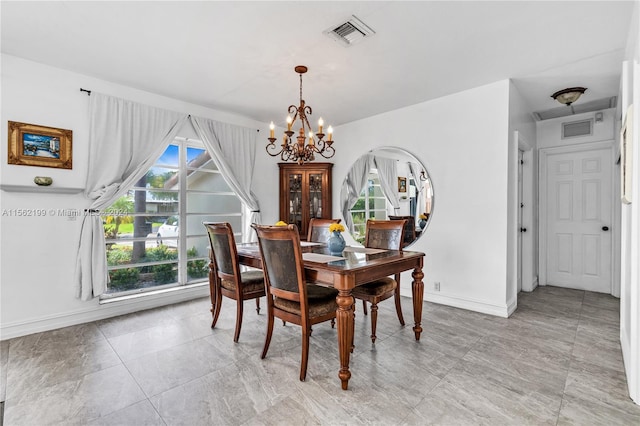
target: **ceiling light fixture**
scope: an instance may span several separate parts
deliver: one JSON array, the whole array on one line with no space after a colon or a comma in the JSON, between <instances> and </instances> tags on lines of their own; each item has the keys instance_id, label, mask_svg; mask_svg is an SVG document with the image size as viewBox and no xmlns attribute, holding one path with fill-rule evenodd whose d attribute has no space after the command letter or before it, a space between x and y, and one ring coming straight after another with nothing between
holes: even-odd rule
<instances>
[{"instance_id":1,"label":"ceiling light fixture","mask_svg":"<svg viewBox=\"0 0 640 426\"><path fill-rule=\"evenodd\" d=\"M301 65L295 67L295 71L300 75L300 95L299 106L294 105L290 105L288 109L287 124L287 129L284 133L281 149L278 152L275 143L274 131L275 127L273 122L270 123L270 132L269 143L266 147L267 153L271 156L280 156L283 161L294 161L301 165L306 162L315 160L315 154L319 154L325 158L330 158L334 156L335 151L332 147L333 139L333 130L330 125L327 130L328 138L325 142L323 130L324 123L322 117L318 121L318 132L314 134L308 121L307 115L312 115L312 108L304 103L306 102L302 98L302 75L307 72L308 67ZM291 130L294 124L299 118L301 127L295 142L291 139L295 132ZM305 143L308 135L308 141L305 145Z\"/></svg>"},{"instance_id":2,"label":"ceiling light fixture","mask_svg":"<svg viewBox=\"0 0 640 426\"><path fill-rule=\"evenodd\" d=\"M552 98L556 100L562 104L569 106L573 103L577 101L580 97L587 89L582 87L573 87L558 91L551 95Z\"/></svg>"}]
</instances>

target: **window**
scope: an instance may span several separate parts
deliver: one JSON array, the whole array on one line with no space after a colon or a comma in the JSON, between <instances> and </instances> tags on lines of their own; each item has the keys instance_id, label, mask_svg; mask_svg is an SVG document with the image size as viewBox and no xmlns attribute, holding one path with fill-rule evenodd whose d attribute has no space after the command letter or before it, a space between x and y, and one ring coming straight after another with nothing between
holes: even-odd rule
<instances>
[{"instance_id":1,"label":"window","mask_svg":"<svg viewBox=\"0 0 640 426\"><path fill-rule=\"evenodd\" d=\"M366 186L361 193L360 197L352 208L351 213L353 221L353 227L350 231L354 239L363 244L366 232L366 221L369 219L387 220L387 202L380 186L377 170L371 169Z\"/></svg>"},{"instance_id":2,"label":"window","mask_svg":"<svg viewBox=\"0 0 640 426\"><path fill-rule=\"evenodd\" d=\"M241 201L228 186L203 145L195 141L179 138L168 146L156 164L123 196L114 202L105 212L104 226L110 282L105 296L122 295L196 283L208 280L208 238L202 222L207 221L220 221L229 222L235 230L242 230L243 208Z\"/></svg>"}]
</instances>

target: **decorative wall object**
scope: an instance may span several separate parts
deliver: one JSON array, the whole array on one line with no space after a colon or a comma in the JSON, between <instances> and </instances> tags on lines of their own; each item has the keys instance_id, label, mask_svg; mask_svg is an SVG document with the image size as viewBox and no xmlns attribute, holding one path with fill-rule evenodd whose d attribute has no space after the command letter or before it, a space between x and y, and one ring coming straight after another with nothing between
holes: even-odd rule
<instances>
[{"instance_id":1,"label":"decorative wall object","mask_svg":"<svg viewBox=\"0 0 640 426\"><path fill-rule=\"evenodd\" d=\"M401 192L406 193L407 191L407 181L406 177L398 177L398 191Z\"/></svg>"},{"instance_id":2,"label":"decorative wall object","mask_svg":"<svg viewBox=\"0 0 640 426\"><path fill-rule=\"evenodd\" d=\"M621 184L621 199L623 203L630 204L632 201L631 193L632 181L632 164L633 134L632 130L633 114L633 105L630 105L626 112L624 121L620 135L620 146Z\"/></svg>"},{"instance_id":3,"label":"decorative wall object","mask_svg":"<svg viewBox=\"0 0 640 426\"><path fill-rule=\"evenodd\" d=\"M8 121L8 164L12 164L30 166L49 167L67 169L72 169L72 131L70 130L48 127L32 124Z\"/></svg>"}]
</instances>

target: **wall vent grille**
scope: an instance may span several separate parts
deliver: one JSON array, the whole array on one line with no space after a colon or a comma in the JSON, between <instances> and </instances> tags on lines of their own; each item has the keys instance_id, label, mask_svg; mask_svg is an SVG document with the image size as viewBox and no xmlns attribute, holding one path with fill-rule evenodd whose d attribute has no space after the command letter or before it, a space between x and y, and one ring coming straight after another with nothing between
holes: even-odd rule
<instances>
[{"instance_id":1,"label":"wall vent grille","mask_svg":"<svg viewBox=\"0 0 640 426\"><path fill-rule=\"evenodd\" d=\"M587 119L578 121L562 123L562 139L584 136L588 136L593 134L593 119Z\"/></svg>"}]
</instances>

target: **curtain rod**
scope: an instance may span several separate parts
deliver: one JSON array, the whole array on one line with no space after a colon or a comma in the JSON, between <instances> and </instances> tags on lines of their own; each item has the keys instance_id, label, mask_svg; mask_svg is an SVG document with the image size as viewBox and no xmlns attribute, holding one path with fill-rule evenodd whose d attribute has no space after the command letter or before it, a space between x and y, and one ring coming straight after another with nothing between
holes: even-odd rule
<instances>
[{"instance_id":1,"label":"curtain rod","mask_svg":"<svg viewBox=\"0 0 640 426\"><path fill-rule=\"evenodd\" d=\"M81 93L82 92L86 92L89 97L91 94L91 90L87 90L87 89L80 88ZM256 129L258 133L259 131L260 133L260 129Z\"/></svg>"}]
</instances>

